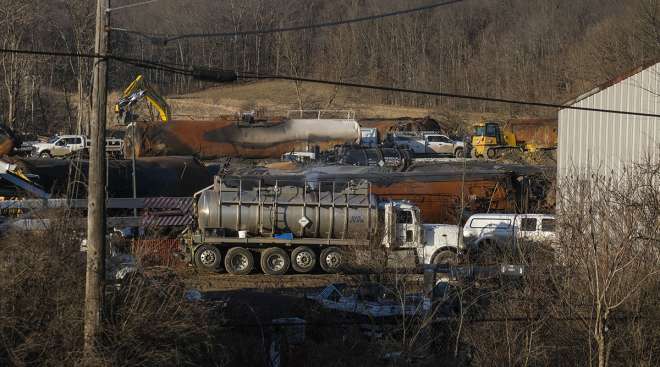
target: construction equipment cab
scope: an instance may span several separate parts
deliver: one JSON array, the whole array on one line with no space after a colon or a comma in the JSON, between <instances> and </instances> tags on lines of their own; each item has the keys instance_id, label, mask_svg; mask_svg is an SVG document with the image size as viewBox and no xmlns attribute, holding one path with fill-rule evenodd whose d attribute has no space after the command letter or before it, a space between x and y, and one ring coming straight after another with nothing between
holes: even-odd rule
<instances>
[{"instance_id":1,"label":"construction equipment cab","mask_svg":"<svg viewBox=\"0 0 660 367\"><path fill-rule=\"evenodd\" d=\"M472 156L480 158L487 157L493 160L503 149L518 149L515 134L512 132L507 132L503 130L498 122L488 121L474 125L474 130L471 141L472 147Z\"/></svg>"},{"instance_id":2,"label":"construction equipment cab","mask_svg":"<svg viewBox=\"0 0 660 367\"><path fill-rule=\"evenodd\" d=\"M525 152L535 152L543 150L554 150L557 146L557 119L515 119L507 121L505 125L498 122L488 121L479 123L475 125L473 135L471 140L473 148L472 153L474 157L486 157L493 159L506 150L517 150Z\"/></svg>"},{"instance_id":3,"label":"construction equipment cab","mask_svg":"<svg viewBox=\"0 0 660 367\"><path fill-rule=\"evenodd\" d=\"M136 120L137 116L131 110L135 104L144 98L157 110L161 121L165 123L170 120L170 108L165 99L155 92L145 80L142 75L138 75L134 81L126 88L117 102L114 107L114 111L118 114L117 118L120 123L127 124Z\"/></svg>"}]
</instances>

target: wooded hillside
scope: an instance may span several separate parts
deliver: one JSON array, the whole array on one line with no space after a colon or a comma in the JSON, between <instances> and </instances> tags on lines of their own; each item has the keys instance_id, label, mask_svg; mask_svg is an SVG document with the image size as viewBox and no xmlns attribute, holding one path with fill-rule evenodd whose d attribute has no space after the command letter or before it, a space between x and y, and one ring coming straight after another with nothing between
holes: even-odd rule
<instances>
[{"instance_id":1,"label":"wooded hillside","mask_svg":"<svg viewBox=\"0 0 660 367\"><path fill-rule=\"evenodd\" d=\"M349 25L296 32L230 37L180 39L164 43L132 33L113 31L111 35L111 53L118 55L164 62L222 68L268 74L301 76L475 95L549 102L562 102L623 71L660 56L660 6L657 0L468 0L424 12ZM122 9L112 13L111 26L149 34L170 35L261 30L359 17L429 4L430 0L266 0L190 1L162 0L145 6ZM19 55L2 53L0 57L0 108L4 122L21 131L85 130L91 79L91 61L86 59ZM0 47L8 48L49 50L88 53L93 51L93 26L96 2L92 0L0 0ZM481 111L527 112L518 107L371 91L363 97L372 103ZM185 93L209 87L203 83L162 71L147 71L113 62L109 79L112 89L122 88L141 71L154 86L165 93ZM113 0L112 7L133 3L127 0ZM546 109L532 112L553 113Z\"/></svg>"}]
</instances>

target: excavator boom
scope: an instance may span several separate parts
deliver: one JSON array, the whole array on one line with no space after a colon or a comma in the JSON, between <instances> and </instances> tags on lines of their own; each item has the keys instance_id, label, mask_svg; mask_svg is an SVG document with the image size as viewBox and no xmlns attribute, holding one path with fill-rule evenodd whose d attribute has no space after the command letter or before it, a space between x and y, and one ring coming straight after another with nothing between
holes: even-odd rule
<instances>
[{"instance_id":1,"label":"excavator boom","mask_svg":"<svg viewBox=\"0 0 660 367\"><path fill-rule=\"evenodd\" d=\"M130 111L132 106L143 98L146 98L149 103L157 110L161 121L165 123L169 121L171 116L170 108L164 98L154 91L144 79L142 75L138 75L134 81L130 83L128 87L124 91L114 107L115 113L119 114L119 119L124 123L128 123L132 121L134 116Z\"/></svg>"}]
</instances>

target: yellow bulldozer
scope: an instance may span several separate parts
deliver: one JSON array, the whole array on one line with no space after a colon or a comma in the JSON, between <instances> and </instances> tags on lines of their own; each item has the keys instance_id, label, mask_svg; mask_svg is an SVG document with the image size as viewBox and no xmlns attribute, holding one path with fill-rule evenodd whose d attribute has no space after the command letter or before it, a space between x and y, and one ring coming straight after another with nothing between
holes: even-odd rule
<instances>
[{"instance_id":1,"label":"yellow bulldozer","mask_svg":"<svg viewBox=\"0 0 660 367\"><path fill-rule=\"evenodd\" d=\"M472 148L471 157L494 159L504 152L514 150L534 152L541 150L545 150L556 149L557 143L557 119L518 119L516 120L510 120L505 123L493 121L483 121L475 125L471 139Z\"/></svg>"}]
</instances>

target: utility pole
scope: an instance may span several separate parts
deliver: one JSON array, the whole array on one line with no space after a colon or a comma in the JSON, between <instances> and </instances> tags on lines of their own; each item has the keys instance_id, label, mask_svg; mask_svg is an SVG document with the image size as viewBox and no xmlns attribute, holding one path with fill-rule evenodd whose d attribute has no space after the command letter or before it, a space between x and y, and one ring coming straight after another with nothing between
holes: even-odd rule
<instances>
[{"instance_id":1,"label":"utility pole","mask_svg":"<svg viewBox=\"0 0 660 367\"><path fill-rule=\"evenodd\" d=\"M101 57L95 59L93 75L93 111L90 141L91 141L88 180L87 256L84 321L84 365L94 365L96 349L95 344L101 328L101 317L103 304L105 273L106 191L105 133L106 117L107 91L107 62L108 34L109 0L97 0L95 51Z\"/></svg>"}]
</instances>

